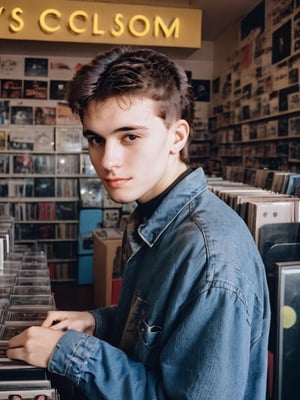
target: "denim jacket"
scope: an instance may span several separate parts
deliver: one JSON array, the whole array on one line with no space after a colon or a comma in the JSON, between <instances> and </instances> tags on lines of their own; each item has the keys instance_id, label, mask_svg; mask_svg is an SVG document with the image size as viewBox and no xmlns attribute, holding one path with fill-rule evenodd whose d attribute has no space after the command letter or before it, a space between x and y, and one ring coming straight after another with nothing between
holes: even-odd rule
<instances>
[{"instance_id":1,"label":"denim jacket","mask_svg":"<svg viewBox=\"0 0 300 400\"><path fill-rule=\"evenodd\" d=\"M96 321L95 337L70 330L62 337L52 355L48 368L52 372L64 375L78 385L89 399L130 400L178 399L211 400L262 400L266 397L267 351L270 318L269 299L263 263L250 233L243 220L228 206L208 189L203 169L199 168L188 175L170 191L147 222L134 228L134 212L128 224L124 251L130 249L123 276L123 282L118 305L92 311Z\"/></svg>"}]
</instances>

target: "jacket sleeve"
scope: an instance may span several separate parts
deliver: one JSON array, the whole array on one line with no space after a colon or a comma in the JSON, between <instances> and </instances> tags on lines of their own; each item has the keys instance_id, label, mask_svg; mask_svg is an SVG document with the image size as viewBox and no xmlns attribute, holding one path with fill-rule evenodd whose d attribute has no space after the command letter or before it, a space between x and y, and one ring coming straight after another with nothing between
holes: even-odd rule
<instances>
[{"instance_id":1,"label":"jacket sleeve","mask_svg":"<svg viewBox=\"0 0 300 400\"><path fill-rule=\"evenodd\" d=\"M51 357L48 368L52 372L64 375L78 385L89 399L124 399L139 400L170 399L174 400L191 399L221 399L225 400L248 398L245 396L249 371L250 351L252 347L258 346L257 355L262 354L259 350L261 338L263 334L263 321L257 323L255 334L251 333L248 309L237 292L226 287L216 285L200 295L187 305L171 335L165 341L161 352L159 369L149 370L141 363L129 358L123 351L98 338L69 330L61 339ZM266 367L258 355L257 376L261 377L261 373ZM257 394L251 399L261 399L265 388L257 387Z\"/></svg>"},{"instance_id":2,"label":"jacket sleeve","mask_svg":"<svg viewBox=\"0 0 300 400\"><path fill-rule=\"evenodd\" d=\"M89 311L94 316L96 325L95 327L94 336L101 339L108 341L110 337L111 327L114 326L114 322L116 313L117 306L110 306L101 308Z\"/></svg>"}]
</instances>

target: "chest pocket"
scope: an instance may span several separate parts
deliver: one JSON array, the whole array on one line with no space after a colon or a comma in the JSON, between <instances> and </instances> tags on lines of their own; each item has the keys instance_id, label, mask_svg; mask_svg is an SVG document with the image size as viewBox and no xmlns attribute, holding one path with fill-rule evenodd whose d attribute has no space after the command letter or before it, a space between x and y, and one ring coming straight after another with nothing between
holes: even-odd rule
<instances>
[{"instance_id":1,"label":"chest pocket","mask_svg":"<svg viewBox=\"0 0 300 400\"><path fill-rule=\"evenodd\" d=\"M123 333L120 346L127 354L149 366L156 364L159 352L159 341L162 331L162 327L155 324L150 324L147 312L147 302L142 299L141 297L137 296L132 304Z\"/></svg>"},{"instance_id":2,"label":"chest pocket","mask_svg":"<svg viewBox=\"0 0 300 400\"><path fill-rule=\"evenodd\" d=\"M154 347L155 347L156 344L160 336L162 331L162 327L158 325L150 325L146 319L144 319L139 325L139 336L145 346L150 349Z\"/></svg>"}]
</instances>

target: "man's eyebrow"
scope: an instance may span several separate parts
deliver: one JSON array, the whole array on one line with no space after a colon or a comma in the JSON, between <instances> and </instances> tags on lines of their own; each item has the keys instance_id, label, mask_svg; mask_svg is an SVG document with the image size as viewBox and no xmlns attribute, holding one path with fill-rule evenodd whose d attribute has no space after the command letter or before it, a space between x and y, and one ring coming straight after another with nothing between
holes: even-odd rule
<instances>
[{"instance_id":1,"label":"man's eyebrow","mask_svg":"<svg viewBox=\"0 0 300 400\"><path fill-rule=\"evenodd\" d=\"M120 128L115 131L116 132L125 132L139 130L147 130L148 128L142 125L136 125L132 126L125 126Z\"/></svg>"},{"instance_id":2,"label":"man's eyebrow","mask_svg":"<svg viewBox=\"0 0 300 400\"><path fill-rule=\"evenodd\" d=\"M136 125L132 126L126 126L115 129L112 133L125 132L140 130L148 130L148 128L146 126L142 125ZM101 134L100 134L88 129L87 129L83 131L83 136L87 137L88 136L101 136Z\"/></svg>"},{"instance_id":3,"label":"man's eyebrow","mask_svg":"<svg viewBox=\"0 0 300 400\"><path fill-rule=\"evenodd\" d=\"M88 129L83 131L83 136L87 137L88 136L99 136L98 134Z\"/></svg>"}]
</instances>

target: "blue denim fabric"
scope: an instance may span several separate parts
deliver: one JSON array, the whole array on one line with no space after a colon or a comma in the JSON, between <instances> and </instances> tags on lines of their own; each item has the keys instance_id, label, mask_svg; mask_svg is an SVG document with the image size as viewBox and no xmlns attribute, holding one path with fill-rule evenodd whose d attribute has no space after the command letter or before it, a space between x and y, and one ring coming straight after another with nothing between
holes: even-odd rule
<instances>
[{"instance_id":1,"label":"blue denim fabric","mask_svg":"<svg viewBox=\"0 0 300 400\"><path fill-rule=\"evenodd\" d=\"M240 217L208 189L204 173L201 167L188 175L170 192L147 222L139 226L138 231L132 230L134 214L129 222L127 235L131 253L125 268L122 287L118 306L93 311L96 321L95 336L89 336L70 330L63 336L53 354L49 364L49 370L66 376L80 386L89 399L130 400L170 399L225 400L264 400L266 395L267 352L270 318L269 299L264 268L256 246L248 229Z\"/></svg>"}]
</instances>

